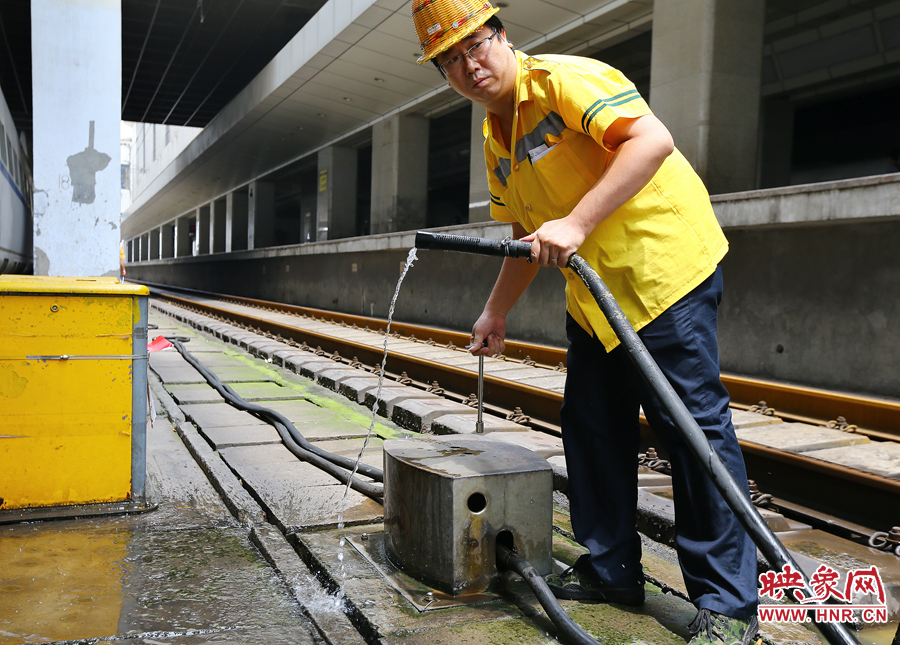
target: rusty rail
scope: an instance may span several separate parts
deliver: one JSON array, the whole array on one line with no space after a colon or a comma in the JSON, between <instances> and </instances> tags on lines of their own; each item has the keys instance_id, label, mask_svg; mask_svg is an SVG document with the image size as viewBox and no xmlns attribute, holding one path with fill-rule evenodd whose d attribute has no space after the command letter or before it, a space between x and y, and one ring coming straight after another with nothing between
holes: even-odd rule
<instances>
[{"instance_id":1,"label":"rusty rail","mask_svg":"<svg viewBox=\"0 0 900 645\"><path fill-rule=\"evenodd\" d=\"M723 373L721 377L732 398L732 404L738 408L746 409L763 401L784 419L822 425L841 416L857 427L856 432L876 439L900 441L900 401L880 398ZM309 316L324 320L384 331L387 320L241 297L187 290L181 290L211 298L221 299L239 304L273 310L296 315ZM551 346L510 340L506 342L506 357L521 361L529 359L542 366L553 368L566 365L566 349ZM391 329L405 336L414 336L421 340L431 339L440 344L452 343L460 347L469 343L469 334L444 328L393 321ZM171 287L150 284L170 291Z\"/></svg>"}]
</instances>

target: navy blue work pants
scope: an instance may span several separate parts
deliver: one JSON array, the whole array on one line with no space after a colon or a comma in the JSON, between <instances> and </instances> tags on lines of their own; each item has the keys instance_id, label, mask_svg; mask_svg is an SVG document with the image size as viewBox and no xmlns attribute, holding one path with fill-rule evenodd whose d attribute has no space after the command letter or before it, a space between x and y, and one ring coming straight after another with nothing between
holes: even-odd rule
<instances>
[{"instance_id":1,"label":"navy blue work pants","mask_svg":"<svg viewBox=\"0 0 900 645\"><path fill-rule=\"evenodd\" d=\"M607 353L602 345L567 315L568 352L566 389L561 414L568 475L572 523L577 540L591 551L590 563L602 582L613 587L632 587L643 584L640 540L635 529L637 493L637 456L639 449L639 405L668 453L672 465L677 537L676 546L687 589L694 605L737 618L746 618L756 612L756 548L697 461L621 346ZM735 479L746 488L747 474L731 420L728 393L720 382L717 337L717 310L722 294L721 268L639 332L639 336Z\"/></svg>"}]
</instances>

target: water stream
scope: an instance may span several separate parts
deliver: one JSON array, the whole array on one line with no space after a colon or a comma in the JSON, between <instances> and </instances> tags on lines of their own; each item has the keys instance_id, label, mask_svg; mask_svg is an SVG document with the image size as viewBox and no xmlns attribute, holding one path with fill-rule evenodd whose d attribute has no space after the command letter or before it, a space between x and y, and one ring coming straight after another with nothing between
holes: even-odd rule
<instances>
[{"instance_id":1,"label":"water stream","mask_svg":"<svg viewBox=\"0 0 900 645\"><path fill-rule=\"evenodd\" d=\"M415 246L409 250L404 266L396 286L389 308L387 324L384 336L383 353L373 407L371 421L362 447L358 455L339 506L338 513L338 529L344 529L343 515L347 507L347 501L350 489L350 483L355 476L359 465L374 429L383 384L387 355L387 348L391 325L395 309L396 302L403 280L417 258ZM343 563L343 548L347 542L342 535L339 542L341 549L337 555L341 566L341 577L344 578Z\"/></svg>"}]
</instances>

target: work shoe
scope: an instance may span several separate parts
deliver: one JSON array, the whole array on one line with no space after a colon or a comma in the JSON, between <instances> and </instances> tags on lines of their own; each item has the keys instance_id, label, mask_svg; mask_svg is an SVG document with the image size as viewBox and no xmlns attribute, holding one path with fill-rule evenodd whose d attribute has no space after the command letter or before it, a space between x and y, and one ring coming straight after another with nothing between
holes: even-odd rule
<instances>
[{"instance_id":1,"label":"work shoe","mask_svg":"<svg viewBox=\"0 0 900 645\"><path fill-rule=\"evenodd\" d=\"M546 576L545 580L556 598L571 600L589 600L627 605L641 605L644 601L644 586L618 588L604 585L586 573L579 571L579 564L586 565L586 555L579 558L575 563L560 574L553 574Z\"/></svg>"},{"instance_id":2,"label":"work shoe","mask_svg":"<svg viewBox=\"0 0 900 645\"><path fill-rule=\"evenodd\" d=\"M742 620L730 617L702 608L688 629L693 636L688 645L748 645L752 644L757 645L760 641L756 640L758 635L758 621L755 615L748 620Z\"/></svg>"}]
</instances>

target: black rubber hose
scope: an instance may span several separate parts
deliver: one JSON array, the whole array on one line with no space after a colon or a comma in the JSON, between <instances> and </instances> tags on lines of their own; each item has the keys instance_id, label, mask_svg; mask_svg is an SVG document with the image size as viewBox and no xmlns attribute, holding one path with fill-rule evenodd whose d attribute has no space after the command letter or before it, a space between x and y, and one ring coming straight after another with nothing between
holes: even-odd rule
<instances>
[{"instance_id":1,"label":"black rubber hose","mask_svg":"<svg viewBox=\"0 0 900 645\"><path fill-rule=\"evenodd\" d=\"M231 406L251 413L274 427L290 451L298 457L324 470L346 485L349 480L351 487L359 492L379 501L383 496L383 485L361 481L355 477L351 478L351 472L355 466L358 473L383 482L383 471L362 463L358 463L354 460L327 452L312 444L302 436L288 419L278 412L246 401L236 393L229 385L221 383L218 377L189 353L178 339L167 338L185 360L195 368L213 388L217 390Z\"/></svg>"},{"instance_id":2,"label":"black rubber hose","mask_svg":"<svg viewBox=\"0 0 900 645\"><path fill-rule=\"evenodd\" d=\"M497 562L507 569L513 571L521 576L531 588L536 597L550 619L560 632L560 636L567 642L579 645L602 645L586 632L567 614L551 591L543 577L536 571L532 565L508 548L498 543L497 547Z\"/></svg>"},{"instance_id":3,"label":"black rubber hose","mask_svg":"<svg viewBox=\"0 0 900 645\"><path fill-rule=\"evenodd\" d=\"M424 231L420 231L416 233L415 247L421 249L446 250L450 251L515 258L528 256L530 252L530 243L511 239L497 240L445 234L437 234Z\"/></svg>"},{"instance_id":4,"label":"black rubber hose","mask_svg":"<svg viewBox=\"0 0 900 645\"><path fill-rule=\"evenodd\" d=\"M309 442L284 415L274 410L245 401L228 385L221 383L216 375L196 360L183 346L179 349L177 345L173 344L187 361L204 376L211 385L225 397L228 402L233 404L240 409L247 411L270 424L277 422L282 423L290 433L293 438L303 449L326 459L345 469L351 470L356 466L356 461L345 457L329 453ZM383 470L360 463L357 470L360 474L380 482L383 481Z\"/></svg>"},{"instance_id":5,"label":"black rubber hose","mask_svg":"<svg viewBox=\"0 0 900 645\"><path fill-rule=\"evenodd\" d=\"M753 505L745 491L739 486L709 443L705 435L668 382L606 285L588 263L576 253L569 258L566 266L574 271L589 289L632 361L674 422L677 429L702 468L707 473L730 508L769 563L780 570L789 564L801 574L807 592L813 596L808 578L802 571ZM816 625L831 645L860 645L844 624L823 622ZM461 245L457 242L445 247L439 240L433 240L430 248L454 250ZM478 244L465 245L467 252L478 252ZM518 242L529 247L525 255L530 255L530 242Z\"/></svg>"}]
</instances>

